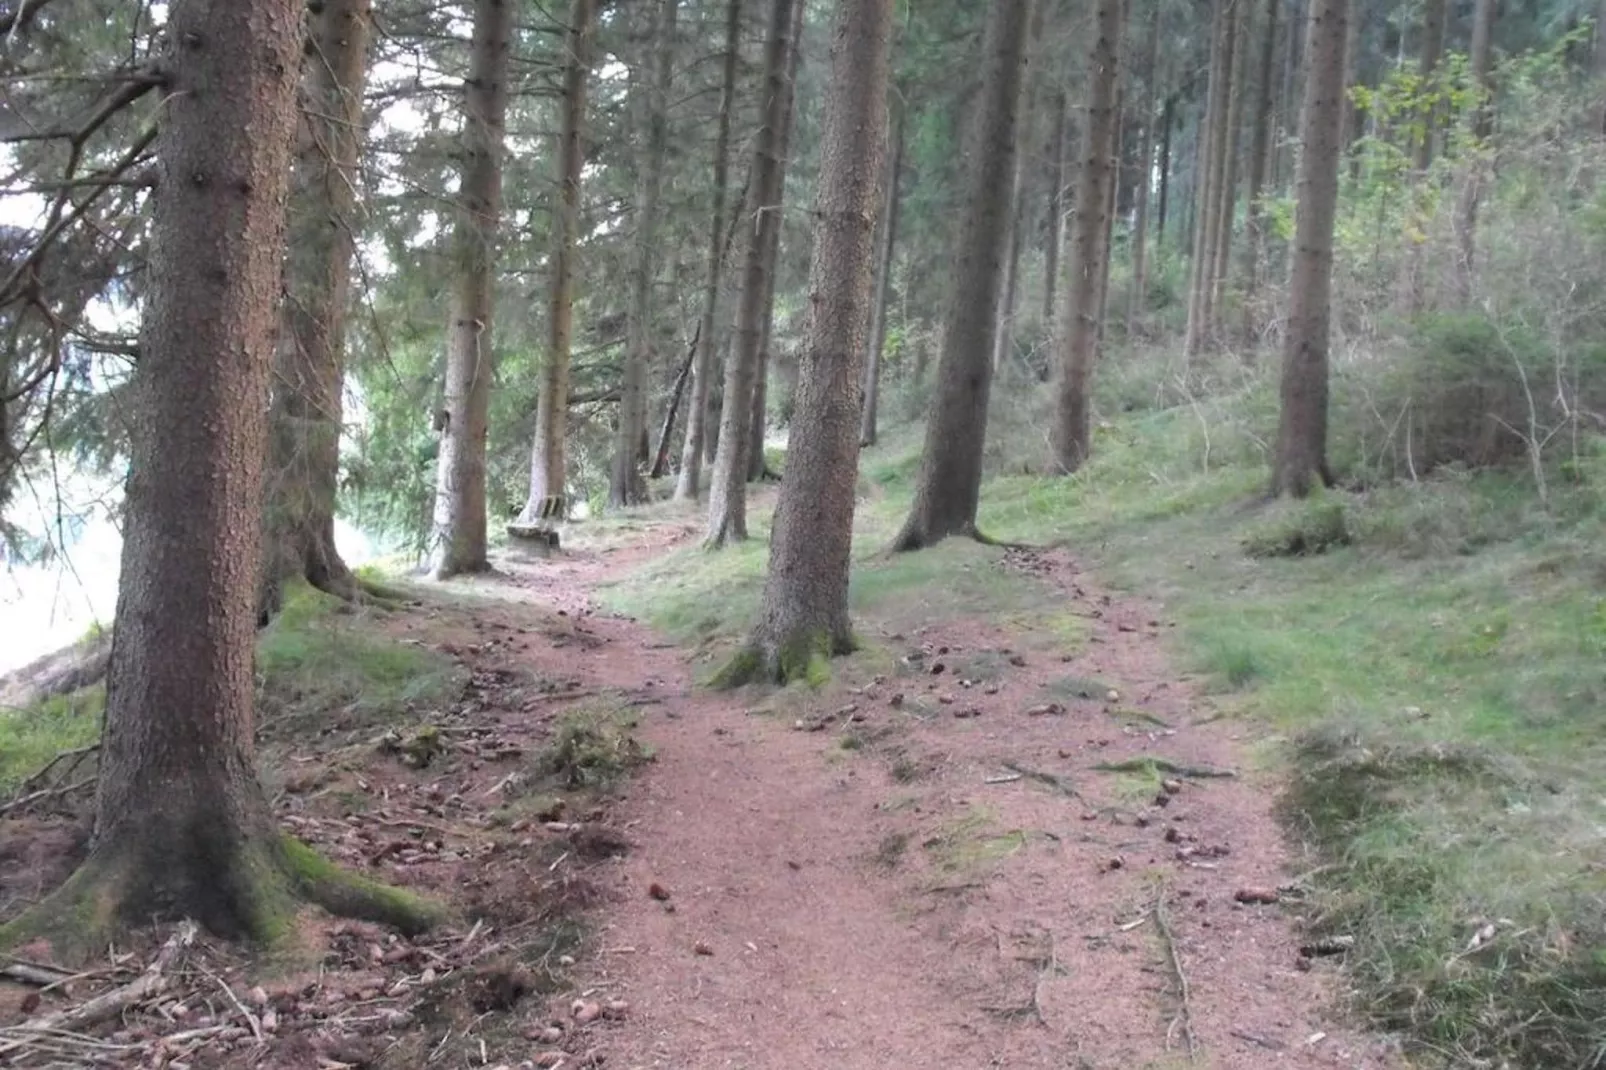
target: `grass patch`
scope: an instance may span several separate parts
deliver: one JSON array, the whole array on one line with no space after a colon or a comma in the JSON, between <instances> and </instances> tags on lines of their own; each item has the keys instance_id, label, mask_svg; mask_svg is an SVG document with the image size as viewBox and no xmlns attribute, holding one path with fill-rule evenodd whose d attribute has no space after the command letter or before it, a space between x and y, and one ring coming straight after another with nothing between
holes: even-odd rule
<instances>
[{"instance_id":1,"label":"grass patch","mask_svg":"<svg viewBox=\"0 0 1606 1070\"><path fill-rule=\"evenodd\" d=\"M652 759L651 751L635 737L636 719L616 709L582 709L569 711L559 721L550 740L536 758L535 769L542 781L570 790L606 790Z\"/></svg>"},{"instance_id":2,"label":"grass patch","mask_svg":"<svg viewBox=\"0 0 1606 1070\"><path fill-rule=\"evenodd\" d=\"M66 695L56 696L27 708L16 710L0 710L0 797L12 794L25 779L37 772L58 754L95 743L99 738L105 703L104 685L97 685Z\"/></svg>"}]
</instances>

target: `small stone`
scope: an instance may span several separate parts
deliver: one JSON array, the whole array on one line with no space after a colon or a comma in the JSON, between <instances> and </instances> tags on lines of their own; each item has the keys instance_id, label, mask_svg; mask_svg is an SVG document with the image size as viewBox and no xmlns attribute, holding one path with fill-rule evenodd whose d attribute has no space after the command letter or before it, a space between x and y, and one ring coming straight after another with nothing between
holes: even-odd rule
<instances>
[{"instance_id":1,"label":"small stone","mask_svg":"<svg viewBox=\"0 0 1606 1070\"><path fill-rule=\"evenodd\" d=\"M650 884L648 891L649 896L655 900L662 901L668 901L671 897L669 891L656 881Z\"/></svg>"},{"instance_id":2,"label":"small stone","mask_svg":"<svg viewBox=\"0 0 1606 1070\"><path fill-rule=\"evenodd\" d=\"M895 708L899 708L903 706L905 701L905 696L901 693L895 693L888 699L888 706Z\"/></svg>"},{"instance_id":3,"label":"small stone","mask_svg":"<svg viewBox=\"0 0 1606 1070\"><path fill-rule=\"evenodd\" d=\"M259 1008L267 1006L269 1002L269 996L265 988L258 986L253 988L247 993L250 1003Z\"/></svg>"},{"instance_id":4,"label":"small stone","mask_svg":"<svg viewBox=\"0 0 1606 1070\"><path fill-rule=\"evenodd\" d=\"M263 1012L260 1019L260 1026L264 1032L274 1032L278 1029L279 1023L277 1012L270 1008Z\"/></svg>"},{"instance_id":5,"label":"small stone","mask_svg":"<svg viewBox=\"0 0 1606 1070\"><path fill-rule=\"evenodd\" d=\"M1120 699L1120 695L1118 691L1112 688L1107 691L1105 697L1107 702L1112 703L1117 703Z\"/></svg>"},{"instance_id":6,"label":"small stone","mask_svg":"<svg viewBox=\"0 0 1606 1070\"><path fill-rule=\"evenodd\" d=\"M597 1020L604 1013L601 1005L593 1001L576 1000L571 1009L573 1017L578 1024L585 1025Z\"/></svg>"},{"instance_id":7,"label":"small stone","mask_svg":"<svg viewBox=\"0 0 1606 1070\"><path fill-rule=\"evenodd\" d=\"M694 944L693 950L696 955L703 956L712 956L714 952L713 948L707 943L700 941Z\"/></svg>"},{"instance_id":8,"label":"small stone","mask_svg":"<svg viewBox=\"0 0 1606 1070\"><path fill-rule=\"evenodd\" d=\"M1108 872L1122 869L1124 866L1124 859L1120 856L1115 856L1102 863L1101 871Z\"/></svg>"},{"instance_id":9,"label":"small stone","mask_svg":"<svg viewBox=\"0 0 1606 1070\"><path fill-rule=\"evenodd\" d=\"M1010 665L1019 668L1025 668L1027 663L1025 658L1021 655L1017 654L1013 654L1008 659Z\"/></svg>"},{"instance_id":10,"label":"small stone","mask_svg":"<svg viewBox=\"0 0 1606 1070\"><path fill-rule=\"evenodd\" d=\"M940 675L946 671L946 666L941 662L936 662L930 667L930 675Z\"/></svg>"},{"instance_id":11,"label":"small stone","mask_svg":"<svg viewBox=\"0 0 1606 1070\"><path fill-rule=\"evenodd\" d=\"M1179 843L1182 837L1179 830L1176 827L1172 826L1166 829L1164 836L1164 840L1168 843Z\"/></svg>"},{"instance_id":12,"label":"small stone","mask_svg":"<svg viewBox=\"0 0 1606 1070\"><path fill-rule=\"evenodd\" d=\"M937 696L939 704L946 705L953 705L956 701L953 695L942 693Z\"/></svg>"},{"instance_id":13,"label":"small stone","mask_svg":"<svg viewBox=\"0 0 1606 1070\"><path fill-rule=\"evenodd\" d=\"M622 1018L628 1014L631 1005L626 1001L620 1000L613 1000L604 1005L604 1016L614 1019Z\"/></svg>"},{"instance_id":14,"label":"small stone","mask_svg":"<svg viewBox=\"0 0 1606 1070\"><path fill-rule=\"evenodd\" d=\"M1163 781L1161 786L1163 791L1169 795L1178 795L1183 789L1183 785L1181 781L1174 779L1168 779Z\"/></svg>"},{"instance_id":15,"label":"small stone","mask_svg":"<svg viewBox=\"0 0 1606 1070\"><path fill-rule=\"evenodd\" d=\"M1065 714L1066 709L1061 703L1052 702L1031 707L1025 711L1027 716L1057 716Z\"/></svg>"},{"instance_id":16,"label":"small stone","mask_svg":"<svg viewBox=\"0 0 1606 1070\"><path fill-rule=\"evenodd\" d=\"M560 966L567 967L571 967L575 965L576 959L571 955L566 954L560 956L558 960Z\"/></svg>"},{"instance_id":17,"label":"small stone","mask_svg":"<svg viewBox=\"0 0 1606 1070\"><path fill-rule=\"evenodd\" d=\"M541 1068L552 1068L561 1066L568 1056L566 1052L559 1050L541 1052L534 1057L534 1065Z\"/></svg>"}]
</instances>

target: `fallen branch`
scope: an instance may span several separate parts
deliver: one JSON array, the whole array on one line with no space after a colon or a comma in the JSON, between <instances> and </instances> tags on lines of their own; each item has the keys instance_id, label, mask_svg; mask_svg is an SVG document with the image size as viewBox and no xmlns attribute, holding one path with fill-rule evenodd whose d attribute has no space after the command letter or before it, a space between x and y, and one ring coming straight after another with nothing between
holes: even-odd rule
<instances>
[{"instance_id":1,"label":"fallen branch","mask_svg":"<svg viewBox=\"0 0 1606 1070\"><path fill-rule=\"evenodd\" d=\"M1207 766L1195 766L1178 763L1165 758L1141 757L1117 762L1106 762L1091 766L1094 771L1110 773L1146 773L1163 774L1186 779L1223 779L1237 777L1236 771Z\"/></svg>"},{"instance_id":2,"label":"fallen branch","mask_svg":"<svg viewBox=\"0 0 1606 1070\"><path fill-rule=\"evenodd\" d=\"M1005 761L1004 767L1022 776L1043 784L1069 797L1080 798L1079 792L1066 779L1054 774L1025 767L1012 761Z\"/></svg>"},{"instance_id":3,"label":"fallen branch","mask_svg":"<svg viewBox=\"0 0 1606 1070\"><path fill-rule=\"evenodd\" d=\"M1167 1029L1166 1046L1170 1049L1173 1035L1180 1025L1189 1061L1195 1060L1197 1051L1197 1040L1192 1027L1190 987L1165 910L1165 890L1161 889L1155 900L1152 916L1166 951L1176 984L1179 1004L1178 1015Z\"/></svg>"}]
</instances>

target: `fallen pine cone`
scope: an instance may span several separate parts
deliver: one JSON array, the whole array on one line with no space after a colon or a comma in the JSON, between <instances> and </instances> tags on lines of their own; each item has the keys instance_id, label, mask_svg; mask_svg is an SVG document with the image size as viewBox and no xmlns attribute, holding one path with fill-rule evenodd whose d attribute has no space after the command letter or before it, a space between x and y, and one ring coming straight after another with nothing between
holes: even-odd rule
<instances>
[{"instance_id":1,"label":"fallen pine cone","mask_svg":"<svg viewBox=\"0 0 1606 1070\"><path fill-rule=\"evenodd\" d=\"M650 897L661 902L669 900L671 897L669 891L656 881L649 886L648 893Z\"/></svg>"},{"instance_id":2,"label":"fallen pine cone","mask_svg":"<svg viewBox=\"0 0 1606 1070\"><path fill-rule=\"evenodd\" d=\"M1300 954L1306 958L1329 956L1342 954L1353 948L1356 939L1350 935L1336 935L1299 947Z\"/></svg>"},{"instance_id":3,"label":"fallen pine cone","mask_svg":"<svg viewBox=\"0 0 1606 1070\"><path fill-rule=\"evenodd\" d=\"M1241 903L1267 905L1279 902L1280 896L1276 889L1256 887L1246 887L1238 890L1235 895L1235 900Z\"/></svg>"}]
</instances>

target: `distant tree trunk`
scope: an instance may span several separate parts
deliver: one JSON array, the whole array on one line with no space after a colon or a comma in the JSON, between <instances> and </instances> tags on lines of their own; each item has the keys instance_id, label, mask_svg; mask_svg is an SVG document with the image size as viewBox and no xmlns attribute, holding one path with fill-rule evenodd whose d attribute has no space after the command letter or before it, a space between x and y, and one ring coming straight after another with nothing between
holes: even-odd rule
<instances>
[{"instance_id":1,"label":"distant tree trunk","mask_svg":"<svg viewBox=\"0 0 1606 1070\"><path fill-rule=\"evenodd\" d=\"M874 258L875 217L885 151L887 95L893 0L839 0L833 43L833 64L821 142L821 166L807 318L786 474L777 504L760 619L749 647L724 676L728 684L756 677L784 682L814 676L821 661L854 648L847 601L858 451L858 421Z\"/></svg>"},{"instance_id":2,"label":"distant tree trunk","mask_svg":"<svg viewBox=\"0 0 1606 1070\"><path fill-rule=\"evenodd\" d=\"M156 151L162 178L153 195L152 248L143 284L148 287L134 395L119 592L97 781L94 831L87 860L58 891L0 930L0 947L43 936L64 956L100 955L124 929L191 918L219 936L270 942L290 934L299 901L314 901L333 911L422 928L429 915L399 893L377 896L368 882L346 875L281 833L254 771L253 663L268 406L283 256L303 7L293 0L176 1L168 8L165 100Z\"/></svg>"},{"instance_id":3,"label":"distant tree trunk","mask_svg":"<svg viewBox=\"0 0 1606 1070\"><path fill-rule=\"evenodd\" d=\"M1165 244L1172 170L1172 136L1175 123L1175 106L1176 96L1174 92L1165 98L1161 113L1160 124L1159 183L1155 230L1155 248L1163 248Z\"/></svg>"},{"instance_id":4,"label":"distant tree trunk","mask_svg":"<svg viewBox=\"0 0 1606 1070\"><path fill-rule=\"evenodd\" d=\"M1266 0L1260 40L1260 50L1248 184L1247 229L1244 257L1243 334L1246 342L1256 336L1255 323L1264 251L1264 214L1261 202L1270 165L1276 46L1278 39L1278 16L1281 0Z\"/></svg>"},{"instance_id":5,"label":"distant tree trunk","mask_svg":"<svg viewBox=\"0 0 1606 1070\"><path fill-rule=\"evenodd\" d=\"M476 0L470 68L465 84L465 117L462 139L462 172L454 247L454 285L448 338L444 412L439 449L431 569L438 579L487 569L486 451L490 393L494 364L492 339L496 254L502 199L502 160L509 54L514 23L514 0Z\"/></svg>"},{"instance_id":6,"label":"distant tree trunk","mask_svg":"<svg viewBox=\"0 0 1606 1070\"><path fill-rule=\"evenodd\" d=\"M1066 210L1065 195L1067 164L1067 129L1069 121L1069 105L1066 93L1061 88L1055 95L1050 110L1053 127L1050 155L1050 182L1047 233L1045 239L1045 261L1042 323L1045 331L1053 331L1059 287L1060 259Z\"/></svg>"},{"instance_id":7,"label":"distant tree trunk","mask_svg":"<svg viewBox=\"0 0 1606 1070\"><path fill-rule=\"evenodd\" d=\"M1230 48L1233 4L1241 0L1215 0L1207 98L1198 133L1199 140L1193 196L1193 230L1188 312L1184 343L1185 353L1190 359L1203 351L1210 333L1208 298L1212 286L1215 228L1220 216L1216 210L1226 137L1226 122L1231 76Z\"/></svg>"},{"instance_id":8,"label":"distant tree trunk","mask_svg":"<svg viewBox=\"0 0 1606 1070\"><path fill-rule=\"evenodd\" d=\"M657 448L652 452L652 464L649 475L654 479L662 478L669 471L671 439L690 376L699 341L700 323L687 353L674 380L659 435Z\"/></svg>"},{"instance_id":9,"label":"distant tree trunk","mask_svg":"<svg viewBox=\"0 0 1606 1070\"><path fill-rule=\"evenodd\" d=\"M570 390L574 266L580 226L581 180L584 161L583 135L588 80L594 34L595 0L573 0L566 34L563 114L558 157L558 189L551 234L552 256L548 318L548 344L542 368L542 382L537 406L529 496L516 524L522 527L534 527L565 519L568 514L566 448L568 398Z\"/></svg>"},{"instance_id":10,"label":"distant tree trunk","mask_svg":"<svg viewBox=\"0 0 1606 1070\"><path fill-rule=\"evenodd\" d=\"M1464 307L1471 305L1476 261L1476 228L1482 188L1487 179L1488 166L1486 142L1493 130L1492 87L1490 79L1492 33L1496 15L1496 0L1476 0L1470 48L1470 71L1476 97L1473 109L1472 127L1475 140L1469 151L1470 159L1458 202L1457 219L1458 252L1455 277L1459 302Z\"/></svg>"},{"instance_id":11,"label":"distant tree trunk","mask_svg":"<svg viewBox=\"0 0 1606 1070\"><path fill-rule=\"evenodd\" d=\"M866 362L864 392L860 429L860 448L876 444L882 353L885 345L890 298L890 281L894 266L900 204L899 183L903 157L904 109L893 102L897 115L891 139L891 158L883 180L883 205L880 230L880 248L872 304L872 318Z\"/></svg>"},{"instance_id":12,"label":"distant tree trunk","mask_svg":"<svg viewBox=\"0 0 1606 1070\"><path fill-rule=\"evenodd\" d=\"M1437 72L1443 52L1448 10L1447 0L1425 0L1423 11L1422 38L1420 48L1419 76L1425 90L1431 86ZM1421 117L1421 132L1415 143L1414 167L1418 173L1426 173L1432 162L1436 135L1441 109L1436 102L1426 107Z\"/></svg>"},{"instance_id":13,"label":"distant tree trunk","mask_svg":"<svg viewBox=\"0 0 1606 1070\"><path fill-rule=\"evenodd\" d=\"M714 155L712 207L708 257L708 273L693 373L693 386L681 464L674 495L677 500L696 500L699 496L704 453L707 445L710 410L710 386L715 367L713 356L716 345L715 323L725 264L725 247L720 237L725 225L731 122L740 44L742 0L729 0L727 5L720 102Z\"/></svg>"},{"instance_id":14,"label":"distant tree trunk","mask_svg":"<svg viewBox=\"0 0 1606 1070\"><path fill-rule=\"evenodd\" d=\"M1125 85L1118 85L1116 97L1115 116L1111 132L1112 140L1108 150L1112 171L1112 181L1107 185L1104 218L1105 234L1103 240L1105 254L1099 279L1096 312L1097 334L1097 346L1101 348L1105 338L1110 273L1113 260L1113 242L1119 202L1118 191L1123 169L1124 153L1124 137Z\"/></svg>"},{"instance_id":15,"label":"distant tree trunk","mask_svg":"<svg viewBox=\"0 0 1606 1070\"><path fill-rule=\"evenodd\" d=\"M1215 262L1210 274L1212 286L1208 299L1208 327L1213 340L1220 340L1222 311L1230 266L1235 226L1240 172L1240 150L1242 119L1247 84L1250 0L1233 0L1231 40L1230 44L1231 78L1218 205L1217 239L1214 245Z\"/></svg>"},{"instance_id":16,"label":"distant tree trunk","mask_svg":"<svg viewBox=\"0 0 1606 1070\"><path fill-rule=\"evenodd\" d=\"M1147 242L1155 119L1154 110L1159 78L1158 46L1160 23L1160 8L1157 3L1151 17L1145 53L1144 95L1139 116L1141 127L1137 166L1136 200L1132 242L1132 275L1127 312L1127 333L1130 337L1137 333L1146 306L1147 286Z\"/></svg>"},{"instance_id":17,"label":"distant tree trunk","mask_svg":"<svg viewBox=\"0 0 1606 1070\"><path fill-rule=\"evenodd\" d=\"M1282 88L1279 97L1279 128L1285 131L1296 131L1303 112L1301 100L1302 77L1305 62L1304 47L1308 21L1307 0L1291 0L1282 74ZM1292 145L1293 139L1289 138L1290 147L1287 153L1278 152L1274 161L1272 182L1275 188L1286 189L1294 182L1292 165L1297 158L1297 148ZM1283 163L1285 155L1289 166L1286 170Z\"/></svg>"},{"instance_id":18,"label":"distant tree trunk","mask_svg":"<svg viewBox=\"0 0 1606 1070\"><path fill-rule=\"evenodd\" d=\"M763 341L765 303L770 266L765 255L780 224L782 185L781 140L786 117L786 80L793 0L773 0L765 49L763 121L754 141L752 166L755 222L746 253L743 281L733 340L726 364L718 443L710 487L710 507L706 545L714 549L746 538L746 488L750 447L762 450L762 443L751 443L751 409Z\"/></svg>"},{"instance_id":19,"label":"distant tree trunk","mask_svg":"<svg viewBox=\"0 0 1606 1070\"><path fill-rule=\"evenodd\" d=\"M289 239L284 281L285 298L270 414L270 445L262 612L277 609L283 584L298 576L325 592L349 599L355 595L355 581L334 543L334 520L338 483L344 343L355 233L360 230L356 192L362 129L362 103L371 17L369 0L329 0L310 20L309 53L303 60L301 109L289 203Z\"/></svg>"},{"instance_id":20,"label":"distant tree trunk","mask_svg":"<svg viewBox=\"0 0 1606 1070\"><path fill-rule=\"evenodd\" d=\"M992 348L992 365L995 375L1014 348L1014 321L1017 304L1017 288L1019 265L1024 235L1023 181L1021 153L1017 153L1011 188L1012 218L1008 226L1003 279L999 294L999 307L995 320Z\"/></svg>"},{"instance_id":21,"label":"distant tree trunk","mask_svg":"<svg viewBox=\"0 0 1606 1070\"><path fill-rule=\"evenodd\" d=\"M655 0L650 35L653 69L649 78L644 61L638 87L643 103L641 110L645 136L645 150L637 168L636 225L625 360L608 503L611 509L638 505L647 500L647 489L637 462L646 430L647 408L645 392L648 369L652 358L658 217L668 133L667 103L673 80L678 0Z\"/></svg>"},{"instance_id":22,"label":"distant tree trunk","mask_svg":"<svg viewBox=\"0 0 1606 1070\"><path fill-rule=\"evenodd\" d=\"M1345 44L1349 0L1311 0L1307 48L1307 76L1300 134L1301 145L1297 208L1282 377L1280 418L1271 493L1304 498L1318 479L1329 486L1333 481L1326 457L1329 382L1328 361L1333 237L1343 137L1341 122L1345 84Z\"/></svg>"},{"instance_id":23,"label":"distant tree trunk","mask_svg":"<svg viewBox=\"0 0 1606 1070\"><path fill-rule=\"evenodd\" d=\"M1100 299L1100 286L1109 254L1108 187L1114 179L1113 149L1120 77L1119 56L1124 11L1121 0L1098 0L1088 71L1089 87L1083 158L1077 186L1077 207L1071 277L1066 298L1066 315L1059 332L1060 377L1053 431L1054 458L1060 472L1075 472L1090 455L1091 375L1098 356L1098 324L1095 319Z\"/></svg>"},{"instance_id":24,"label":"distant tree trunk","mask_svg":"<svg viewBox=\"0 0 1606 1070\"><path fill-rule=\"evenodd\" d=\"M749 482L758 482L770 474L764 445L767 422L767 390L775 321L774 311L782 224L778 224L768 235L767 263L761 338L755 385L751 408L747 478ZM780 167L777 205L784 205L795 109L795 94L802 53L802 32L806 5L805 0L794 0L790 48L786 65L784 114L778 148Z\"/></svg>"},{"instance_id":25,"label":"distant tree trunk","mask_svg":"<svg viewBox=\"0 0 1606 1070\"><path fill-rule=\"evenodd\" d=\"M951 258L953 266L934 399L928 421L921 466L911 513L892 545L895 551L918 550L953 534L975 534L992 374L991 350L1010 228L1021 95L1031 0L996 0L989 8L984 41L982 87L969 132L967 203Z\"/></svg>"},{"instance_id":26,"label":"distant tree trunk","mask_svg":"<svg viewBox=\"0 0 1606 1070\"><path fill-rule=\"evenodd\" d=\"M1606 0L1597 0L1597 8L1595 16L1593 51L1592 56L1592 72L1597 82L1606 81ZM1599 113L1601 117L1600 128L1602 134L1606 136L1606 108L1602 108Z\"/></svg>"}]
</instances>

